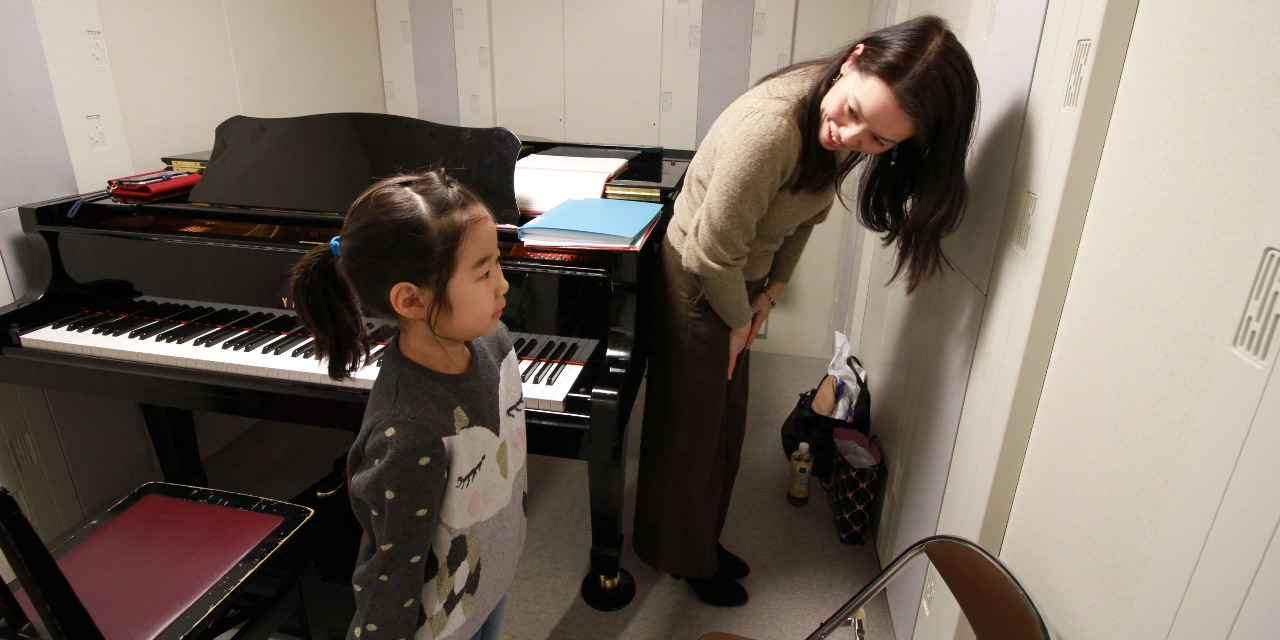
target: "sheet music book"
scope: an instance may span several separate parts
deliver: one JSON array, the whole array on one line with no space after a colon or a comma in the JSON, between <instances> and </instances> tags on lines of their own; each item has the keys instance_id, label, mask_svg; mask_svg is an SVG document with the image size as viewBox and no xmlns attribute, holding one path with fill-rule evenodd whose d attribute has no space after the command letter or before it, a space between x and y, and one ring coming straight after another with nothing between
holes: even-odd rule
<instances>
[{"instance_id":1,"label":"sheet music book","mask_svg":"<svg viewBox=\"0 0 1280 640\"><path fill-rule=\"evenodd\" d=\"M603 195L606 182L625 169L628 161L624 158L602 157L585 157L539 154L532 154L517 160L514 179L514 187L518 208L525 212L539 213L548 211L557 205L571 198L598 198Z\"/></svg>"},{"instance_id":2,"label":"sheet music book","mask_svg":"<svg viewBox=\"0 0 1280 640\"><path fill-rule=\"evenodd\" d=\"M587 198L567 200L522 226L518 232L518 238L528 246L549 246L595 248L625 248L637 245L657 219L662 209L662 204L613 199Z\"/></svg>"}]
</instances>

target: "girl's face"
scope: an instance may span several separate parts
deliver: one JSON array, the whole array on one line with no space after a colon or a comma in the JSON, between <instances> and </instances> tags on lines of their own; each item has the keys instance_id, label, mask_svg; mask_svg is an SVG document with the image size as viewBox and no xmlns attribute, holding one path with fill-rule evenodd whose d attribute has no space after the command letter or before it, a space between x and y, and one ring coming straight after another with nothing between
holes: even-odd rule
<instances>
[{"instance_id":1,"label":"girl's face","mask_svg":"<svg viewBox=\"0 0 1280 640\"><path fill-rule=\"evenodd\" d=\"M496 329L505 305L505 294L509 288L499 264L499 250L495 222L487 215L478 212L478 218L469 225L463 237L455 271L447 286L449 308L442 310L435 327L435 334L445 338L461 342L488 335Z\"/></svg>"},{"instance_id":2,"label":"girl's face","mask_svg":"<svg viewBox=\"0 0 1280 640\"><path fill-rule=\"evenodd\" d=\"M850 150L870 155L882 153L891 149L899 143L915 135L915 127L901 109L895 96L885 83L874 75L860 73L856 68L856 58L862 51L863 45L859 44L841 68L842 77L828 91L821 104L821 114L818 134L821 147L830 150Z\"/></svg>"}]
</instances>

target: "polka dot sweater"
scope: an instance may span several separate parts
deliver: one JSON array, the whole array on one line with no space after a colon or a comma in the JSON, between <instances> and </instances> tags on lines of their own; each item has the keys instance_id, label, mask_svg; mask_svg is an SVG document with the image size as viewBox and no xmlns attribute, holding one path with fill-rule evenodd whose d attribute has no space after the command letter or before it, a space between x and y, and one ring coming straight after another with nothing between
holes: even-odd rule
<instances>
[{"instance_id":1,"label":"polka dot sweater","mask_svg":"<svg viewBox=\"0 0 1280 640\"><path fill-rule=\"evenodd\" d=\"M516 359L507 330L501 325L492 335L471 342L473 359L468 372L452 375L431 371L402 356L394 339L387 348L379 376L371 392L361 429L348 456L349 486L353 510L364 532L352 579L357 611L347 638L370 640L471 638L509 589L525 541L526 451L524 408Z\"/></svg>"}]
</instances>

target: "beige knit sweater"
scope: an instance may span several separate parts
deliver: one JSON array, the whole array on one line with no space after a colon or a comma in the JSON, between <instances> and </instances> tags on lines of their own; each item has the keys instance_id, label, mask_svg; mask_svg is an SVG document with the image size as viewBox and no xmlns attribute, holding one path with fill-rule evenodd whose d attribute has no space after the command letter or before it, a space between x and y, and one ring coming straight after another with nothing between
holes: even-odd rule
<instances>
[{"instance_id":1,"label":"beige knit sweater","mask_svg":"<svg viewBox=\"0 0 1280 640\"><path fill-rule=\"evenodd\" d=\"M744 282L765 278L772 282L788 282L814 226L825 220L834 198L834 185L819 192L792 193L782 189L798 166L802 136L818 136L818 131L801 132L791 116L792 105L801 99L814 80L812 71L802 71L768 81L753 88L733 102L716 120L691 162L667 234L685 269L698 277L710 305L727 325L734 328L746 325L753 317Z\"/></svg>"}]
</instances>

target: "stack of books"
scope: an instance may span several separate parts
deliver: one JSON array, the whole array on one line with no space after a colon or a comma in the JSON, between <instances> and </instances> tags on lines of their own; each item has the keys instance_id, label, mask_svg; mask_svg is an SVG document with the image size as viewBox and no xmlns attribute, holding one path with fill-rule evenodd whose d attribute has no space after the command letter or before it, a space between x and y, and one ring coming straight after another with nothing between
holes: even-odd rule
<instances>
[{"instance_id":1,"label":"stack of books","mask_svg":"<svg viewBox=\"0 0 1280 640\"><path fill-rule=\"evenodd\" d=\"M657 220L662 209L662 204L615 199L586 198L566 200L520 227L518 237L526 246L628 250L640 247Z\"/></svg>"},{"instance_id":2,"label":"stack of books","mask_svg":"<svg viewBox=\"0 0 1280 640\"><path fill-rule=\"evenodd\" d=\"M606 183L626 168L629 161L624 158L602 157L578 157L562 155L532 154L517 160L514 177L514 184L517 206L523 213L536 214L548 211L564 201L574 198L600 198L604 193Z\"/></svg>"},{"instance_id":3,"label":"stack of books","mask_svg":"<svg viewBox=\"0 0 1280 640\"><path fill-rule=\"evenodd\" d=\"M211 154L211 150L191 153L166 156L162 157L162 161L173 171L187 171L195 173L201 173L208 165Z\"/></svg>"}]
</instances>

